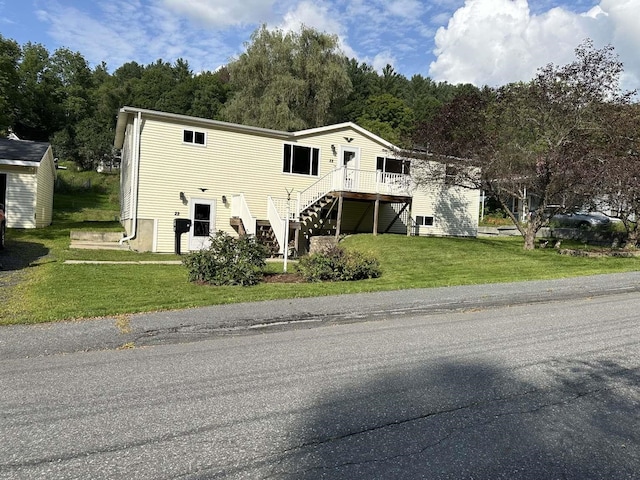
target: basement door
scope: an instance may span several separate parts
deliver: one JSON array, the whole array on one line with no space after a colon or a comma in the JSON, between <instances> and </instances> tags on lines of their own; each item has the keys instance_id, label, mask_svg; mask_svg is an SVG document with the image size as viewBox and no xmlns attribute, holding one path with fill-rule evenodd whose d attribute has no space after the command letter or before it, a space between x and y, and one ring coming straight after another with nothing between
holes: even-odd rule
<instances>
[{"instance_id":1,"label":"basement door","mask_svg":"<svg viewBox=\"0 0 640 480\"><path fill-rule=\"evenodd\" d=\"M190 218L192 222L191 228L189 232L189 250L200 250L209 247L210 243L210 236L215 233L215 201L208 199L201 199L191 198L190 214Z\"/></svg>"}]
</instances>

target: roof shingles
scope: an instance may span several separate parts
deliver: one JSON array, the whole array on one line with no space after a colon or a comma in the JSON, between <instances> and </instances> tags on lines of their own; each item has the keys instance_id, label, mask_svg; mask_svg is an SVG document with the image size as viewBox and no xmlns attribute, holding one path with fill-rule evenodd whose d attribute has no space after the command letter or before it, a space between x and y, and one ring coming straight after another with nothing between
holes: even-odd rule
<instances>
[{"instance_id":1,"label":"roof shingles","mask_svg":"<svg viewBox=\"0 0 640 480\"><path fill-rule=\"evenodd\" d=\"M36 164L40 163L49 147L49 143L43 142L35 142L19 140L15 140L0 138L0 160L15 160L19 161L32 162Z\"/></svg>"}]
</instances>

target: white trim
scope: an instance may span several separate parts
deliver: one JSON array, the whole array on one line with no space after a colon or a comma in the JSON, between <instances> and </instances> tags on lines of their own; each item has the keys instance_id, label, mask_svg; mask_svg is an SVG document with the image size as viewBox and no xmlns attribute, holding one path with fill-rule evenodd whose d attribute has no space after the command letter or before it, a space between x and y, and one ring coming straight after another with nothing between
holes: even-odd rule
<instances>
[{"instance_id":1,"label":"white trim","mask_svg":"<svg viewBox=\"0 0 640 480\"><path fill-rule=\"evenodd\" d=\"M157 253L158 236L158 231L159 221L156 217L153 221L153 225L152 244L152 251L153 253Z\"/></svg>"},{"instance_id":2,"label":"white trim","mask_svg":"<svg viewBox=\"0 0 640 480\"><path fill-rule=\"evenodd\" d=\"M129 114L139 114L149 117L162 118L172 120L178 123L189 124L197 124L217 129L234 131L249 134L268 136L279 138L290 138L293 136L288 132L225 122L190 116L125 106L121 108L118 116L114 144L116 148L121 149L124 141Z\"/></svg>"},{"instance_id":3,"label":"white trim","mask_svg":"<svg viewBox=\"0 0 640 480\"><path fill-rule=\"evenodd\" d=\"M130 210L131 230L128 236L123 238L118 242L121 246L125 241L129 241L136 238L137 234L138 214L139 172L141 140L142 118L142 114L138 113L133 122L133 146L131 154L131 161Z\"/></svg>"},{"instance_id":4,"label":"white trim","mask_svg":"<svg viewBox=\"0 0 640 480\"><path fill-rule=\"evenodd\" d=\"M20 166L38 168L42 161L42 160L36 162L36 161L15 160L9 159L0 159L0 165Z\"/></svg>"},{"instance_id":5,"label":"white trim","mask_svg":"<svg viewBox=\"0 0 640 480\"><path fill-rule=\"evenodd\" d=\"M241 133L262 135L277 138L290 139L341 130L353 130L393 151L399 151L400 149L386 140L352 122L348 122L291 132L244 125L190 116L125 106L121 108L118 117L114 142L116 148L121 149L123 145L127 121L129 114L142 114L149 117L163 118L172 120L181 123L192 124L196 123L204 126L218 129L235 131Z\"/></svg>"},{"instance_id":6,"label":"white trim","mask_svg":"<svg viewBox=\"0 0 640 480\"><path fill-rule=\"evenodd\" d=\"M379 143L392 150L400 150L395 145L352 122L346 122L344 123L336 124L293 132L290 135L294 137L307 136L325 133L338 130L351 129Z\"/></svg>"},{"instance_id":7,"label":"white trim","mask_svg":"<svg viewBox=\"0 0 640 480\"><path fill-rule=\"evenodd\" d=\"M187 128L183 128L182 144L200 147L205 147L207 146L208 136L206 131ZM204 143L199 143L195 141L195 137L196 133L200 133L204 135ZM187 131L191 132L193 135L193 140L192 142L188 142L184 140L184 136Z\"/></svg>"}]
</instances>

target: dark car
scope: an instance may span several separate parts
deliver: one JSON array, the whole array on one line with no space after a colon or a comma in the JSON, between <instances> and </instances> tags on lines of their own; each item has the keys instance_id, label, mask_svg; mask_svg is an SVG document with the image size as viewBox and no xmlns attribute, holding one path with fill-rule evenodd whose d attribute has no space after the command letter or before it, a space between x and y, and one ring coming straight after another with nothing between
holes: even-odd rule
<instances>
[{"instance_id":1,"label":"dark car","mask_svg":"<svg viewBox=\"0 0 640 480\"><path fill-rule=\"evenodd\" d=\"M3 249L5 245L6 221L6 217L5 214L4 205L0 203L0 249Z\"/></svg>"},{"instance_id":2,"label":"dark car","mask_svg":"<svg viewBox=\"0 0 640 480\"><path fill-rule=\"evenodd\" d=\"M579 212L575 213L555 214L550 221L551 225L575 228L600 228L605 227L611 224L611 219L607 216L598 212Z\"/></svg>"}]
</instances>

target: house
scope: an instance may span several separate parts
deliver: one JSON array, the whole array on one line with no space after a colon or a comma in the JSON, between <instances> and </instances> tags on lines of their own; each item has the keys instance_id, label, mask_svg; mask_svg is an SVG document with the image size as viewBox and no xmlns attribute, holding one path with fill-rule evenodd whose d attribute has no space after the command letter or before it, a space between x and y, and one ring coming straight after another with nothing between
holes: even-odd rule
<instances>
[{"instance_id":1,"label":"house","mask_svg":"<svg viewBox=\"0 0 640 480\"><path fill-rule=\"evenodd\" d=\"M54 160L50 144L43 142L34 142L14 139L0 138L0 203L5 205L8 228L38 228L50 225L52 221L53 195L56 173Z\"/></svg>"},{"instance_id":2,"label":"house","mask_svg":"<svg viewBox=\"0 0 640 480\"><path fill-rule=\"evenodd\" d=\"M121 150L121 220L131 247L139 251L168 252L200 249L208 244L210 233L220 230L233 234L255 234L273 246L274 252L282 254L286 244L304 253L311 236L363 232L431 235L476 236L480 191L445 185L422 190L411 182L411 168L417 168L417 163L396 154L398 148L352 122L293 132L273 130L124 106L119 112L114 145ZM174 228L176 222L190 221L189 231L178 240Z\"/></svg>"}]
</instances>

